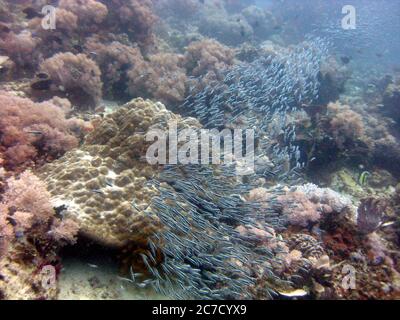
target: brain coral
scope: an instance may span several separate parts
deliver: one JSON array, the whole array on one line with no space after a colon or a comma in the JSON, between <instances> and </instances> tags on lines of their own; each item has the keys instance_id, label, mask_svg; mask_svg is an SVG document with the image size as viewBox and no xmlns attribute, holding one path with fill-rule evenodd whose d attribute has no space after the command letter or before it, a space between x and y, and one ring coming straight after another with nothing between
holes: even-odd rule
<instances>
[{"instance_id":1,"label":"brain coral","mask_svg":"<svg viewBox=\"0 0 400 320\"><path fill-rule=\"evenodd\" d=\"M159 169L148 164L144 158L147 148L152 143L145 140L145 133L152 128L166 128L169 121L176 121L179 129L190 126L199 127L198 122L191 118L183 119L167 110L161 103L153 103L147 100L135 99L107 116L102 121L89 136L82 147L67 153L64 157L44 167L40 174L48 184L49 190L52 194L54 203L57 207L65 205L67 214L78 219L82 233L88 237L105 245L117 247L121 247L131 241L139 241L158 228L158 219L148 214L151 200L159 193L153 184L152 178L158 174Z\"/></svg>"}]
</instances>

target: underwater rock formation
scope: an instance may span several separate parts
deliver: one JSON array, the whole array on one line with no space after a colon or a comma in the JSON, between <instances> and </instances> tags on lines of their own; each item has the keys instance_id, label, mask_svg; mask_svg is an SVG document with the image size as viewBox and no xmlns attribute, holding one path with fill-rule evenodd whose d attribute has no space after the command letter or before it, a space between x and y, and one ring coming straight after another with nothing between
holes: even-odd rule
<instances>
[{"instance_id":1,"label":"underwater rock formation","mask_svg":"<svg viewBox=\"0 0 400 320\"><path fill-rule=\"evenodd\" d=\"M101 261L76 271L101 268L107 253L114 255L120 271L107 263L107 277L101 271L87 282L94 291L110 278L121 294L89 295L85 297L126 297L126 290L154 294L154 289L164 297L183 299L375 299L400 298L399 248L400 218L399 68L395 49L390 46L378 52L377 44L396 42L396 19L387 19L388 23L372 29L375 19L357 20L364 28L340 33L336 18L320 9L332 9L326 1L304 0L293 6L287 1L217 0L0 0L0 299L57 299L57 278L63 269L62 260L78 253L79 268L86 263L83 252L98 255ZM224 136L224 164L150 163L147 156L159 135L149 142L146 134L153 129L166 131L177 121L177 131L214 129ZM251 156L251 164L241 159L239 154L227 155L226 135L240 129L248 139L248 129L254 136L254 153L246 138L246 156ZM55 6L56 28L48 31L42 23L50 17L41 11L46 4ZM347 290L342 282L354 267L357 287ZM179 156L193 156L195 147L191 145ZM383 14L360 6L360 13ZM42 270L53 270L51 283ZM254 168L245 176L237 173L244 168ZM188 141L178 140L178 146L187 145ZM76 290L76 296L82 297L85 293ZM102 294L110 287L103 285Z\"/></svg>"},{"instance_id":2,"label":"underwater rock formation","mask_svg":"<svg viewBox=\"0 0 400 320\"><path fill-rule=\"evenodd\" d=\"M207 14L204 14L200 20L199 24L200 28L199 29L200 33L208 37L212 37L224 44L232 46L238 45L252 38L253 36L253 29L245 19L241 19L240 16L229 16L216 12L211 12Z\"/></svg>"},{"instance_id":3,"label":"underwater rock formation","mask_svg":"<svg viewBox=\"0 0 400 320\"><path fill-rule=\"evenodd\" d=\"M350 72L347 66L339 63L335 57L330 57L322 64L319 76L318 74L321 85L319 92L318 103L321 104L326 104L330 102L335 102L344 91L346 82L350 77Z\"/></svg>"}]
</instances>

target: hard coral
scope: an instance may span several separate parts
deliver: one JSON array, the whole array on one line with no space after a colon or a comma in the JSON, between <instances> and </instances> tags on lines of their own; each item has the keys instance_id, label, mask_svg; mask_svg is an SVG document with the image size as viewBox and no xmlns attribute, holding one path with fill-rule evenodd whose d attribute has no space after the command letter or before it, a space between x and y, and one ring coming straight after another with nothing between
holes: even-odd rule
<instances>
[{"instance_id":1,"label":"hard coral","mask_svg":"<svg viewBox=\"0 0 400 320\"><path fill-rule=\"evenodd\" d=\"M99 102L102 96L102 90L101 71L95 62L83 54L75 55L69 52L65 53L59 53L50 58L45 60L40 66L40 70L48 74L56 87L54 89L56 92L67 93L72 102L83 108L95 107Z\"/></svg>"},{"instance_id":2,"label":"hard coral","mask_svg":"<svg viewBox=\"0 0 400 320\"><path fill-rule=\"evenodd\" d=\"M151 143L146 141L145 133L152 128L165 128L169 121L177 121L179 128L199 125L194 119L184 119L171 113L162 104L138 99L132 101L108 116L96 126L94 131L88 136L82 148L69 152L61 159L45 166L41 171L41 175L48 184L55 206L66 205L68 215L77 219L79 223L83 234L92 239L109 246L121 247L132 241L140 241L159 228L157 218L147 217L145 213L151 211L149 207L152 199L158 194L151 181L158 173L160 169L149 165L144 158L148 147Z\"/></svg>"},{"instance_id":3,"label":"hard coral","mask_svg":"<svg viewBox=\"0 0 400 320\"><path fill-rule=\"evenodd\" d=\"M1 133L0 140L0 147L2 150L6 168L15 169L28 165L29 163L48 158L55 158L61 155L66 151L78 145L78 139L72 134L71 129L77 125L75 119L67 120L66 117L67 112L55 104L51 101L40 103L35 103L28 99L17 97L9 93L0 91L0 129Z\"/></svg>"}]
</instances>

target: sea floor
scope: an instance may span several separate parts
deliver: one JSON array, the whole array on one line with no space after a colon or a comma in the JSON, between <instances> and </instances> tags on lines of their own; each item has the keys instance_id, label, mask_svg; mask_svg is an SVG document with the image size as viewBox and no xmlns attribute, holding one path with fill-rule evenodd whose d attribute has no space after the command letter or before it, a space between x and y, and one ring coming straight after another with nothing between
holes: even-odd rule
<instances>
[{"instance_id":1,"label":"sea floor","mask_svg":"<svg viewBox=\"0 0 400 320\"><path fill-rule=\"evenodd\" d=\"M117 262L113 258L109 258L102 256L90 256L78 257L68 256L63 258L63 267L61 271L58 284L59 288L58 300L153 300L167 299L169 298L158 294L153 291L154 290L138 288L127 280L119 276L119 271Z\"/></svg>"}]
</instances>

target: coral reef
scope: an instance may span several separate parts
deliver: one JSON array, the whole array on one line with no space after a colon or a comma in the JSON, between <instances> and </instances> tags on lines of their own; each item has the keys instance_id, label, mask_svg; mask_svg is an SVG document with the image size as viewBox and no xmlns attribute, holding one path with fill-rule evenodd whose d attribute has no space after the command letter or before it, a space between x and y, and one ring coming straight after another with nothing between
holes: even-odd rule
<instances>
[{"instance_id":1,"label":"coral reef","mask_svg":"<svg viewBox=\"0 0 400 320\"><path fill-rule=\"evenodd\" d=\"M101 71L95 62L83 54L75 55L69 52L57 54L52 57L47 59L41 63L40 68L41 72L48 74L54 85L54 91L61 94L65 93L70 100L83 108L95 107L99 102L102 96L102 92Z\"/></svg>"},{"instance_id":2,"label":"coral reef","mask_svg":"<svg viewBox=\"0 0 400 320\"><path fill-rule=\"evenodd\" d=\"M272 13L254 5L252 5L242 10L242 14L253 29L254 36L261 40L268 39L272 34L276 33L277 28L278 24L275 18Z\"/></svg>"},{"instance_id":3,"label":"coral reef","mask_svg":"<svg viewBox=\"0 0 400 320\"><path fill-rule=\"evenodd\" d=\"M306 185L291 188L286 190L284 194L275 197L274 208L290 225L303 227L304 228L312 226L319 223L323 223L324 219L329 219L329 215L353 216L354 220L356 209L352 204L351 200L330 189L324 188L320 188L313 184L304 184ZM251 191L249 195L249 201L257 201L261 203L275 194L274 189L270 190L263 188L258 188Z\"/></svg>"},{"instance_id":4,"label":"coral reef","mask_svg":"<svg viewBox=\"0 0 400 320\"><path fill-rule=\"evenodd\" d=\"M105 96L110 98L119 97L123 97L126 95L128 88L128 72L132 72L131 69L145 72L146 64L139 48L126 45L118 41L114 41L106 44L102 43L100 38L92 37L87 39L85 46L87 54L91 54L100 68L103 85L103 91ZM141 77L139 73L137 77Z\"/></svg>"},{"instance_id":5,"label":"coral reef","mask_svg":"<svg viewBox=\"0 0 400 320\"><path fill-rule=\"evenodd\" d=\"M400 84L394 84L394 83L388 85L384 93L383 100L383 102L385 110L385 114L393 118L395 121L400 122L399 112L400 100Z\"/></svg>"},{"instance_id":6,"label":"coral reef","mask_svg":"<svg viewBox=\"0 0 400 320\"><path fill-rule=\"evenodd\" d=\"M41 171L41 175L48 184L49 191L52 193L54 206L59 207L65 206L68 215L77 218L80 224L82 234L105 245L117 247L121 247L132 241L143 241L149 234L157 229L157 218L147 218L144 213L149 210L151 199L158 194L151 181L159 169L148 164L145 158L147 148L151 143L146 141L145 134L153 127L165 128L170 121L177 121L180 128L198 125L194 119L183 119L166 110L162 104L138 99L130 102L108 116L95 126L95 130L87 136L85 143L81 148L68 152L64 157L45 166Z\"/></svg>"},{"instance_id":7,"label":"coral reef","mask_svg":"<svg viewBox=\"0 0 400 320\"><path fill-rule=\"evenodd\" d=\"M118 23L117 29L128 34L132 41L140 43L144 47L152 44L154 40L153 32L153 27L157 20L157 16L153 13L153 4L151 0L109 0L109 10L111 11L109 17L109 23L112 24Z\"/></svg>"},{"instance_id":8,"label":"coral reef","mask_svg":"<svg viewBox=\"0 0 400 320\"><path fill-rule=\"evenodd\" d=\"M80 26L80 28L84 28L88 25L95 24L99 24L104 21L108 13L107 6L100 2L95 0L60 0L59 4L59 8L67 11L74 14L78 18L78 22Z\"/></svg>"},{"instance_id":9,"label":"coral reef","mask_svg":"<svg viewBox=\"0 0 400 320\"><path fill-rule=\"evenodd\" d=\"M182 118L166 110L162 104L136 99L116 110L95 126L95 130L87 136L85 144L81 148L69 152L63 157L42 168L40 176L44 178L52 195L52 203L57 208L65 208L64 216L76 219L83 235L103 245L124 249L124 262L128 269L138 271L154 278L143 282L143 286L152 284L161 293L168 292L171 296L184 297L244 298L252 295L237 288L251 287L260 278L274 279L273 274L267 272L270 268L267 258L269 250L253 252L254 243L244 235L240 237L235 230L239 226L253 225L252 219L258 218L261 229L270 218L263 215L258 217L252 203L246 204L242 198L231 196L243 192L243 188L237 182L231 167L193 166L151 166L143 158L149 145L143 134L152 128L165 129L171 121L178 121L178 130L186 128L200 128L200 124L193 118ZM222 179L225 187L221 188L216 182ZM264 267L259 269L254 261L259 261ZM202 243L201 247L193 247L193 243ZM201 185L204 192L196 192ZM204 272L199 272L199 267L204 268Z\"/></svg>"},{"instance_id":10,"label":"coral reef","mask_svg":"<svg viewBox=\"0 0 400 320\"><path fill-rule=\"evenodd\" d=\"M187 73L191 76L198 77L203 76L214 79L220 79L222 72L234 64L234 54L233 50L221 44L217 41L209 39L205 39L205 40L193 42L186 49L183 64L187 70Z\"/></svg>"},{"instance_id":11,"label":"coral reef","mask_svg":"<svg viewBox=\"0 0 400 320\"><path fill-rule=\"evenodd\" d=\"M149 56L148 61L144 61L137 63L128 71L129 85L128 91L131 95L136 97L140 96L148 98L153 98L164 103L168 106L175 106L181 103L185 99L187 88L187 81L186 70L180 66L183 59L180 55L165 53L158 54Z\"/></svg>"},{"instance_id":12,"label":"coral reef","mask_svg":"<svg viewBox=\"0 0 400 320\"><path fill-rule=\"evenodd\" d=\"M41 270L45 266L56 267L58 263L57 252L59 248L69 243L74 243L78 230L78 226L73 220L58 218L50 202L50 195L47 191L45 184L30 172L26 171L17 178L11 177L6 181L7 186L0 204L0 221L1 241L0 264L0 295L7 299L51 299L56 297L57 289L56 283L52 286L47 287L43 285L45 277ZM59 226L68 226L63 228Z\"/></svg>"},{"instance_id":13,"label":"coral reef","mask_svg":"<svg viewBox=\"0 0 400 320\"><path fill-rule=\"evenodd\" d=\"M286 1L224 0L0 0L0 299L56 299L64 257L79 254L80 271L102 269L82 257L80 250L102 256L112 252L115 265L86 279L92 292L73 291L74 295L109 298L127 296L117 286L142 293L157 292L153 297L192 299L400 299L400 217L399 68L393 47L375 53L374 39L395 43L395 20L371 32L339 32L323 10L331 7L306 1L293 5ZM212 129L224 138L223 164L185 163L202 145L178 139L180 152L171 147L174 137L148 137L149 130L171 134L175 125L178 133ZM227 155L226 134L237 132L242 129L242 145L251 159L248 163L237 154ZM149 161L148 155L164 157L157 144L167 143L168 162L176 150L179 164ZM41 11L46 4L55 7L56 26L50 30L44 26L52 17ZM119 268L118 280L109 285L104 282ZM75 284L85 277L76 276Z\"/></svg>"},{"instance_id":14,"label":"coral reef","mask_svg":"<svg viewBox=\"0 0 400 320\"><path fill-rule=\"evenodd\" d=\"M328 129L330 133L334 139L339 149L344 149L349 143L353 143L359 139L363 137L365 131L363 121L361 115L350 109L350 107L346 105L342 105L339 103L330 103L327 107L330 119L330 128Z\"/></svg>"},{"instance_id":15,"label":"coral reef","mask_svg":"<svg viewBox=\"0 0 400 320\"><path fill-rule=\"evenodd\" d=\"M32 69L37 64L39 56L36 48L38 44L36 39L34 39L29 31L25 30L17 34L13 32L7 33L5 37L0 39L0 52L12 58L13 61L18 67Z\"/></svg>"},{"instance_id":16,"label":"coral reef","mask_svg":"<svg viewBox=\"0 0 400 320\"><path fill-rule=\"evenodd\" d=\"M76 119L66 119L68 111L57 105L57 100L49 101L41 103L36 103L26 98L21 98L6 92L0 92L0 127L1 135L0 144L2 157L4 161L4 166L13 170L27 166L32 162L38 162L56 158L62 155L64 152L77 146L79 141L75 135L73 130L79 130L84 128L84 122ZM71 106L68 101L66 107Z\"/></svg>"}]
</instances>

